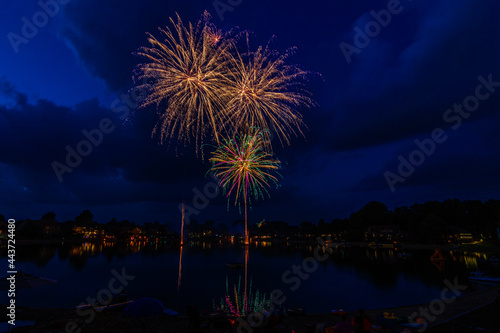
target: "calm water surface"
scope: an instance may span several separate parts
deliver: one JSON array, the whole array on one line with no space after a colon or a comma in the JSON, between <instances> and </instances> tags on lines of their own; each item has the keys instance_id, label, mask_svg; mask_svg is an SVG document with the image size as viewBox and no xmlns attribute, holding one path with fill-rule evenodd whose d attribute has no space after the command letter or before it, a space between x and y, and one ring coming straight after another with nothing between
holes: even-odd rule
<instances>
[{"instance_id":1,"label":"calm water surface","mask_svg":"<svg viewBox=\"0 0 500 333\"><path fill-rule=\"evenodd\" d=\"M88 243L84 244L44 245L20 245L17 249L17 269L36 275L58 280L58 284L32 289L18 290L17 305L52 307L73 307L96 295L96 291L107 287L114 269L121 272L124 267L126 273L135 277L126 288L130 298L151 297L159 299L168 307L183 313L186 305L195 304L201 311L211 311L215 300L217 304L226 291L226 277L231 290L241 277L243 286L245 269L236 270L227 268L226 263L245 262L245 249L240 246L220 246L210 243L191 243L182 248L161 244L99 244ZM305 258L313 256L315 245L300 245L292 244L272 245L268 243L250 247L248 251L248 281L252 280L252 290L269 295L272 290L281 289L286 299L285 308L301 307L310 312L328 312L333 309L377 308L426 303L440 296L444 280L458 278L461 283L468 284L468 272L480 268L488 270L488 267L480 267L486 254L444 251L439 254L441 261L430 261L435 250L420 250L406 251L365 247L335 248L327 260L319 263L314 271L314 262ZM7 267L6 248L1 248L0 267ZM301 267L304 262L311 273L304 272L294 273L294 267ZM8 300L3 292L0 301L5 304ZM474 290L475 286L469 285L468 290ZM412 255L407 257L398 254Z\"/></svg>"}]
</instances>

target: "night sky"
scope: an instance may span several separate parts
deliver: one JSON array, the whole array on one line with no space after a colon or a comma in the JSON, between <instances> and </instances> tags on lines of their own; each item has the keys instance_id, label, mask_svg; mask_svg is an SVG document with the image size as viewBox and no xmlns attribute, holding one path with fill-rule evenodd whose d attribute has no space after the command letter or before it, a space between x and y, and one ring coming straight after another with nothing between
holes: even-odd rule
<instances>
[{"instance_id":1,"label":"night sky","mask_svg":"<svg viewBox=\"0 0 500 333\"><path fill-rule=\"evenodd\" d=\"M0 134L0 213L7 218L38 218L48 211L55 211L58 221L72 219L85 209L91 209L96 221L106 222L113 218L141 223L150 221L175 222L180 220L179 202L193 207L194 189L203 190L212 180L206 174L210 162L195 157L195 145L176 150L159 144L159 138L150 136L157 119L155 110L135 110L127 106L128 91L132 86L132 69L140 61L132 52L147 44L145 31L157 35L157 27L169 24L169 18L177 12L185 22L197 20L206 9L210 12L216 25L225 30L236 26L253 32L252 45L264 45L275 35L272 47L282 52L294 45L299 49L289 60L305 69L321 73L321 77L312 77L307 84L319 107L302 111L307 127L304 137L296 137L291 145L276 150L276 155L283 163L281 186L270 191L272 197L254 203L249 216L250 222L283 220L292 224L346 217L372 200L383 202L390 208L431 200L500 198L500 112L500 2L493 0L312 1L210 0L205 1L101 0L46 0L51 15L43 14L43 7L34 0L7 0L0 3ZM54 162L66 164L67 146L74 150L86 137L83 131L91 132L101 125L106 129L101 142L69 172L58 177L53 169ZM226 200L220 195L190 218L230 223L241 216L235 207L227 208ZM34 21L40 26L34 30L24 26Z\"/></svg>"}]
</instances>

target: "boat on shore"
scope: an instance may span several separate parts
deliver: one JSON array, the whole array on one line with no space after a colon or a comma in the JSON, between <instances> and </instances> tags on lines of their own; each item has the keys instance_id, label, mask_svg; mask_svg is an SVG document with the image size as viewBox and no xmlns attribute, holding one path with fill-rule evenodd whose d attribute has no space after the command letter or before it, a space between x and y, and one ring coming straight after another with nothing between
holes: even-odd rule
<instances>
[{"instance_id":1,"label":"boat on shore","mask_svg":"<svg viewBox=\"0 0 500 333\"><path fill-rule=\"evenodd\" d=\"M288 315L291 316L304 316L306 315L306 311L304 309L300 308L291 308L293 309L288 309Z\"/></svg>"},{"instance_id":2,"label":"boat on shore","mask_svg":"<svg viewBox=\"0 0 500 333\"><path fill-rule=\"evenodd\" d=\"M479 262L482 263L487 264L496 265L500 264L500 259L498 257L494 256L488 259L480 259Z\"/></svg>"},{"instance_id":3,"label":"boat on shore","mask_svg":"<svg viewBox=\"0 0 500 333\"><path fill-rule=\"evenodd\" d=\"M113 310L122 309L133 303L133 300L129 300L122 302L118 303L114 303L107 305L96 307L94 305L90 304L84 304L76 306L76 309L81 310L89 309L92 308L99 312L107 310Z\"/></svg>"},{"instance_id":4,"label":"boat on shore","mask_svg":"<svg viewBox=\"0 0 500 333\"><path fill-rule=\"evenodd\" d=\"M330 312L334 315L340 315L338 316L346 315L347 312L342 309L335 309Z\"/></svg>"},{"instance_id":5,"label":"boat on shore","mask_svg":"<svg viewBox=\"0 0 500 333\"><path fill-rule=\"evenodd\" d=\"M492 276L484 274L486 273L480 272L471 272L469 276L469 280L477 282L490 283L495 283L493 284L500 283L500 277Z\"/></svg>"}]
</instances>

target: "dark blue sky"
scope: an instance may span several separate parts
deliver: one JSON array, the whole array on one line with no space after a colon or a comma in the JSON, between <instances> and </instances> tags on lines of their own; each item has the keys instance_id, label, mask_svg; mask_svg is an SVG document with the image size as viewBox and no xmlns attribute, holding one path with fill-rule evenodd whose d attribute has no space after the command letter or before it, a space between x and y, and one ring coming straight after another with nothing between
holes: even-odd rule
<instances>
[{"instance_id":1,"label":"dark blue sky","mask_svg":"<svg viewBox=\"0 0 500 333\"><path fill-rule=\"evenodd\" d=\"M308 127L305 138L296 138L289 147L278 149L277 154L285 165L280 188L272 190L270 199L256 202L250 215L251 222L277 219L295 223L345 217L373 199L393 207L431 200L500 198L500 130L500 61L500 3L495 0L475 0L301 1L220 0L216 1L49 0L45 1L11 0L0 3L0 133L0 213L9 218L36 218L48 211L54 211L60 221L73 218L85 209L91 209L97 221L106 222L115 217L120 220L174 222L179 220L178 204L183 200L192 207L195 188L202 191L210 179L204 176L210 164L194 157L194 145L179 152L160 145L150 134L156 120L155 112L133 111L126 119L111 109L126 105L123 100L131 86L132 68L139 61L131 54L146 43L145 31L156 33L156 27L169 24L168 18L178 12L185 22L197 20L205 9L212 14L214 23L224 30L236 26L254 32L254 44L264 44L275 34L273 47L281 51L296 45L299 51L289 60L303 68L322 73L322 79L312 78L308 85L320 107L302 112ZM82 131L91 131L101 125L108 130L99 144L60 180L53 170L54 161L65 165L68 146L74 149L86 138ZM192 219L231 222L239 217L237 208L227 206L225 199L218 195Z\"/></svg>"}]
</instances>

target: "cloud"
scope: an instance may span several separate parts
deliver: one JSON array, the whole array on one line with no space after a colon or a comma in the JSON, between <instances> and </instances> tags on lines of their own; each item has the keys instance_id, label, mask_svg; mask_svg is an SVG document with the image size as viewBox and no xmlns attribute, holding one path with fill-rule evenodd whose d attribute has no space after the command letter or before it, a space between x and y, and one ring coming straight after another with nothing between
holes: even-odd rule
<instances>
[{"instance_id":1,"label":"cloud","mask_svg":"<svg viewBox=\"0 0 500 333\"><path fill-rule=\"evenodd\" d=\"M493 1L474 2L466 0L451 2L442 0L424 3L408 9L392 19L391 24L362 51L359 57L350 65L351 71L345 89L339 90L344 98L336 98L339 102L330 113L335 116L329 124L333 125L332 133L326 141L328 148L334 150L352 149L390 143L429 131L439 123L444 111L456 102L461 102L464 97L473 93L479 75L486 76L491 73L496 77L500 77L500 65L497 60L500 55L500 45L491 41L500 39L500 27L495 23L500 4ZM495 102L500 100L500 95L494 95ZM359 24L365 21L360 19Z\"/></svg>"},{"instance_id":2,"label":"cloud","mask_svg":"<svg viewBox=\"0 0 500 333\"><path fill-rule=\"evenodd\" d=\"M182 158L175 158L175 150L166 151L166 147L158 144L157 138L153 139L146 133L141 133L141 121L145 117L137 116L137 126L125 126L121 120L107 108L102 106L94 99L83 102L72 108L58 106L51 102L41 99L34 103L28 103L20 92L6 82L2 82L2 92L8 99L18 101L14 106L0 105L0 129L7 139L0 141L0 162L7 168L11 168L13 179L36 192L39 197L29 201L66 200L68 191L81 201L90 203L138 200L142 198L150 200L156 196L157 200L165 199L171 191L164 191L167 186L174 188L179 187L181 183L191 184L201 180L206 166L189 153ZM74 172L64 174L64 180L60 185L51 165L55 161L66 164L67 147L77 150L78 143L88 139L81 131L96 129L103 118L109 118L116 129L112 133L103 135L102 144L94 146L90 155L83 158L81 164L74 168ZM51 193L61 193L60 197L54 197ZM52 190L49 194L44 193L43 189ZM151 125L142 124L143 128Z\"/></svg>"},{"instance_id":3,"label":"cloud","mask_svg":"<svg viewBox=\"0 0 500 333\"><path fill-rule=\"evenodd\" d=\"M132 70L138 60L131 54L147 43L145 32L157 33L157 27L163 27L169 23L168 18L174 16L176 12L183 14L188 11L197 14L187 16L187 22L197 19L203 13L203 5L200 3L196 5L178 0L165 2L152 0L140 1L122 1L118 0L104 1L92 0L78 1L74 0L65 6L65 17L60 34L74 50L80 60L92 74L105 80L110 88L115 91L122 91L128 89L131 83Z\"/></svg>"},{"instance_id":4,"label":"cloud","mask_svg":"<svg viewBox=\"0 0 500 333\"><path fill-rule=\"evenodd\" d=\"M500 140L496 124L500 121L500 115L467 123L455 131L450 130L446 132L447 140L440 144L436 144L434 153L426 157L422 165L415 167L415 171L402 182L398 182L395 186L396 190L395 194L399 195L403 189L416 190L424 188L440 193L467 192L472 196L481 192L481 196L497 196L500 177L497 172L500 162L498 158L499 154ZM376 172L367 175L356 185L351 188L352 191L360 192L373 191L390 191L384 175L387 171L397 174L400 163L397 156L401 156L407 160L412 152L419 149L412 140L407 140L393 156L385 155L385 164ZM424 140L430 136L419 136L418 140Z\"/></svg>"},{"instance_id":5,"label":"cloud","mask_svg":"<svg viewBox=\"0 0 500 333\"><path fill-rule=\"evenodd\" d=\"M124 122L95 99L82 102L71 108L59 106L46 100L27 102L18 97L24 95L7 82L2 82L0 86L7 99L24 101L18 104L0 105L0 130L9 139L0 141L0 184L4 211L16 206L20 209L28 203L30 207L26 211L36 211L35 216L42 214L44 210L55 210L55 206L65 212L70 206L77 210L88 208L96 209L107 218L116 215L116 207L125 206L122 210L131 216L140 216L130 208L139 207L158 210L158 205L165 207L160 215L164 217L167 207L173 215L179 203L185 201L193 206L196 188L203 193L206 184L213 181L206 173L210 165L207 160L196 157L192 146L176 150L159 144L157 137L151 139L151 130L155 119L148 111L136 111L133 121ZM109 118L115 128L113 132L103 135L102 143L93 147L92 153L82 158L81 164L73 168L72 173L63 173L63 182L59 182L52 167L54 161L66 164L67 146L77 151L78 143L89 140L81 131L96 129L103 118ZM220 214L236 219L240 217L238 208L232 208L227 214L227 199L221 195L210 200L209 208L203 209L198 217L209 219ZM267 200L255 202L257 214L264 214L265 209L275 210L274 205L288 204L294 195L287 194L286 189L273 190L273 204ZM111 210L109 214L103 206Z\"/></svg>"},{"instance_id":6,"label":"cloud","mask_svg":"<svg viewBox=\"0 0 500 333\"><path fill-rule=\"evenodd\" d=\"M257 219L268 214L286 219L316 219L343 216L372 200L404 204L412 200L461 195L465 197L495 194L498 136L493 125L497 120L500 91L487 101L448 141L393 194L388 189L382 172L397 169L397 155L408 154L414 149L413 139L427 136L432 129L443 125L443 112L475 91L478 76L492 74L495 81L500 81L499 47L500 28L496 23L500 4L492 0L477 2L470 0L422 0L406 8L369 44L351 64L347 64L338 46L341 41L352 39L353 26L366 24L370 11L385 8L387 1L367 2L363 5L333 2L316 6L304 2L295 7L284 1L269 4L244 2L220 23L209 2L120 1L74 0L65 5L60 24L60 35L89 72L105 81L112 92L121 93L130 88L132 69L137 62L132 53L146 43L145 31L155 33L158 26L165 26L177 10L185 22L196 20L206 8L211 10L216 23L224 29L235 25L255 30L258 43L265 43L271 35L277 34L279 38L273 46L281 51L294 44L299 46L298 52L290 61L323 74L324 82L310 81L314 97L322 107L303 111L307 127L306 138L295 138L291 147L277 148L275 153L286 164L281 188L272 192L272 199L256 203L253 213ZM0 130L9 138L0 142L0 183L4 205L28 203L34 207L55 207L65 211L82 209L87 205L101 212L121 210L130 214L135 210L162 212L175 209L180 200L193 198L192 188L205 186L208 163L195 157L193 147L168 150L150 135L157 118L154 110L138 110L126 123L94 98L68 108L44 99L33 100L4 80L0 80ZM96 129L103 118L109 118L115 128L71 174L65 174L63 183L59 183L51 167L53 161L64 163L67 145L74 148L85 138L81 131ZM212 201L204 216L226 213L226 200L221 197ZM233 208L231 218L240 216Z\"/></svg>"}]
</instances>

